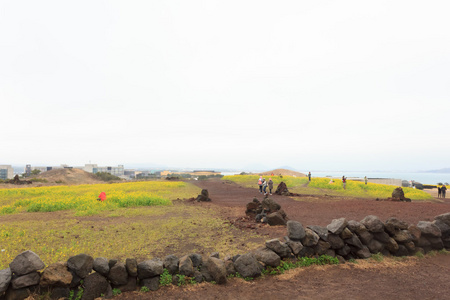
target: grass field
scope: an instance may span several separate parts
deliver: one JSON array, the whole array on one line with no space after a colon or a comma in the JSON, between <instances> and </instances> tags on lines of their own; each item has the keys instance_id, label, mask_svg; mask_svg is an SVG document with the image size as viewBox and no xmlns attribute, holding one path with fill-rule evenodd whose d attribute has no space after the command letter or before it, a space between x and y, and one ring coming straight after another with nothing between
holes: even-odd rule
<instances>
[{"instance_id":1,"label":"grass field","mask_svg":"<svg viewBox=\"0 0 450 300\"><path fill-rule=\"evenodd\" d=\"M242 232L223 220L218 210L187 205L182 202L172 203L173 199L194 197L201 192L198 187L185 182L169 182L152 181L129 183L9 189L0 190L0 208L3 214L0 219L0 269L6 268L15 256L26 250L31 250L38 254L46 264L67 260L71 256L83 253L96 257L116 258L123 261L127 258L145 259L159 257L168 252L178 255L198 252L206 249L209 253L218 252L222 255L234 255L257 247L257 243L252 243L252 238L261 238L253 233ZM107 200L103 203L96 200L101 191L107 192Z\"/></svg>"},{"instance_id":2,"label":"grass field","mask_svg":"<svg viewBox=\"0 0 450 300\"><path fill-rule=\"evenodd\" d=\"M330 183L330 178L312 178L312 181L308 183L308 177L276 176L271 177L274 182L274 190L281 181L285 182L290 191L294 193L305 194L325 194L340 196L346 196L370 198L386 198L391 197L393 190L397 187L390 185L385 185L381 184L369 183L366 185L362 182L348 180L345 191L340 180L334 180L334 183ZM232 176L225 176L221 179L232 181L246 187L257 188L257 183L260 175L236 175ZM406 197L415 200L430 200L434 198L431 195L421 190L410 188L403 188ZM269 180L267 176L265 180Z\"/></svg>"},{"instance_id":3,"label":"grass field","mask_svg":"<svg viewBox=\"0 0 450 300\"><path fill-rule=\"evenodd\" d=\"M0 214L8 214L20 212L46 212L66 210L74 210L77 215L92 215L97 214L102 211L126 207L147 206L170 205L172 204L171 200L179 198L188 198L198 194L199 189L192 185L182 182L146 181L148 182L138 182L107 184L68 186L38 187L33 188L3 189L0 190ZM107 196L107 201L103 202L95 200L103 190Z\"/></svg>"}]
</instances>

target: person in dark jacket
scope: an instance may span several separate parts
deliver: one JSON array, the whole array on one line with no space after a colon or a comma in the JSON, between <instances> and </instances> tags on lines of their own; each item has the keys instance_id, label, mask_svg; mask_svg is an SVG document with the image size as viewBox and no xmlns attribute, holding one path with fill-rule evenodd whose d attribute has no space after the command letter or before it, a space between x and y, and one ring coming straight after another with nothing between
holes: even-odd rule
<instances>
[{"instance_id":1,"label":"person in dark jacket","mask_svg":"<svg viewBox=\"0 0 450 300\"><path fill-rule=\"evenodd\" d=\"M271 178L270 177L268 183L269 191L270 195L272 195L273 183L273 182Z\"/></svg>"},{"instance_id":2,"label":"person in dark jacket","mask_svg":"<svg viewBox=\"0 0 450 300\"><path fill-rule=\"evenodd\" d=\"M441 197L444 198L446 197L446 189L447 189L445 185L444 184L441 188Z\"/></svg>"},{"instance_id":3,"label":"person in dark jacket","mask_svg":"<svg viewBox=\"0 0 450 300\"><path fill-rule=\"evenodd\" d=\"M441 197L442 192L441 187L438 187L438 198L442 198Z\"/></svg>"}]
</instances>

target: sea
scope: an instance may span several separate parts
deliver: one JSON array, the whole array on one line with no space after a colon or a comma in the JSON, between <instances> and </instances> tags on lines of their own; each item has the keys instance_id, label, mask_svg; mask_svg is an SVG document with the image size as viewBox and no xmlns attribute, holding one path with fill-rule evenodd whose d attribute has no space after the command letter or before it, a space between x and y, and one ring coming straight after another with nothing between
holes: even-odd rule
<instances>
[{"instance_id":1,"label":"sea","mask_svg":"<svg viewBox=\"0 0 450 300\"><path fill-rule=\"evenodd\" d=\"M424 184L432 184L443 183L447 185L450 183L450 173L436 173L414 172L383 172L379 171L375 172L345 171L311 171L312 177L325 177L340 178L343 176L350 178L364 178L364 177L382 179L380 178L399 179L409 181L413 181L418 182ZM234 172L222 172L223 175L236 175L241 173L243 171L238 171ZM307 175L308 171L299 171ZM257 173L259 172L254 172L250 171L253 173Z\"/></svg>"}]
</instances>

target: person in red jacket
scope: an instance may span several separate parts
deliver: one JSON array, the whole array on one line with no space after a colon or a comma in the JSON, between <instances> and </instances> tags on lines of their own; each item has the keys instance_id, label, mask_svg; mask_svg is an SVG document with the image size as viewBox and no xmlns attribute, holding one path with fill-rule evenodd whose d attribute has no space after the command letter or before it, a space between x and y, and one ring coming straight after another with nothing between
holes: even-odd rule
<instances>
[{"instance_id":1,"label":"person in red jacket","mask_svg":"<svg viewBox=\"0 0 450 300\"><path fill-rule=\"evenodd\" d=\"M104 202L102 201L106 200L106 193L105 192L101 192L97 200L100 201Z\"/></svg>"}]
</instances>

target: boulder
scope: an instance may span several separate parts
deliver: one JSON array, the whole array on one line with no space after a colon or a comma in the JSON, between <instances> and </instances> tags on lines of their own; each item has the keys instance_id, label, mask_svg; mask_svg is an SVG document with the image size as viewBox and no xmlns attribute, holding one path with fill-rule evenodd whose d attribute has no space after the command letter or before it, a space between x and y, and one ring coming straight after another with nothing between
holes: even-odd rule
<instances>
[{"instance_id":1,"label":"boulder","mask_svg":"<svg viewBox=\"0 0 450 300\"><path fill-rule=\"evenodd\" d=\"M108 263L110 269L111 268L119 261L115 259L110 259Z\"/></svg>"},{"instance_id":2,"label":"boulder","mask_svg":"<svg viewBox=\"0 0 450 300\"><path fill-rule=\"evenodd\" d=\"M362 259L366 259L370 257L371 257L371 253L368 248L369 247L363 246L363 248L358 250L356 253L357 257Z\"/></svg>"},{"instance_id":3,"label":"boulder","mask_svg":"<svg viewBox=\"0 0 450 300\"><path fill-rule=\"evenodd\" d=\"M442 235L442 234L438 226L437 226L431 222L425 221L419 221L419 222L417 225L417 226L423 235L425 235L435 237L441 237Z\"/></svg>"},{"instance_id":4,"label":"boulder","mask_svg":"<svg viewBox=\"0 0 450 300\"><path fill-rule=\"evenodd\" d=\"M341 248L344 247L344 242L338 235L334 234L329 234L328 237L328 242L330 245L331 249L332 249L336 250ZM343 256L345 256L344 254Z\"/></svg>"},{"instance_id":5,"label":"boulder","mask_svg":"<svg viewBox=\"0 0 450 300\"><path fill-rule=\"evenodd\" d=\"M281 182L277 187L276 192L275 190L275 194L279 195L283 195L288 196L290 195L289 191L285 183L283 182Z\"/></svg>"},{"instance_id":6,"label":"boulder","mask_svg":"<svg viewBox=\"0 0 450 300\"><path fill-rule=\"evenodd\" d=\"M409 251L407 249L404 245L398 245L399 248L398 249L396 253L394 253L394 256L398 256L398 257L402 256L406 256L409 255Z\"/></svg>"},{"instance_id":7,"label":"boulder","mask_svg":"<svg viewBox=\"0 0 450 300\"><path fill-rule=\"evenodd\" d=\"M315 254L315 249L312 247L303 247L299 254L297 255L300 257L313 257Z\"/></svg>"},{"instance_id":8,"label":"boulder","mask_svg":"<svg viewBox=\"0 0 450 300\"><path fill-rule=\"evenodd\" d=\"M0 297L3 300L3 299L8 300L20 300L27 299L39 290L39 286L37 285L33 286L19 289L15 289L9 288L4 296L5 297Z\"/></svg>"},{"instance_id":9,"label":"boulder","mask_svg":"<svg viewBox=\"0 0 450 300\"><path fill-rule=\"evenodd\" d=\"M414 254L416 250L416 247L413 241L409 241L409 242L404 243L404 245L411 254Z\"/></svg>"},{"instance_id":10,"label":"boulder","mask_svg":"<svg viewBox=\"0 0 450 300\"><path fill-rule=\"evenodd\" d=\"M264 247L259 249L254 252L254 254L257 260L261 262L266 266L276 267L280 265L280 260L281 262L280 256L278 256L275 252L270 249Z\"/></svg>"},{"instance_id":11,"label":"boulder","mask_svg":"<svg viewBox=\"0 0 450 300\"><path fill-rule=\"evenodd\" d=\"M245 278L247 277L251 277L253 278L257 277L261 275L261 267L256 258L253 254L249 253L240 256L234 263L236 271L242 276Z\"/></svg>"},{"instance_id":12,"label":"boulder","mask_svg":"<svg viewBox=\"0 0 450 300\"><path fill-rule=\"evenodd\" d=\"M362 224L360 222L353 220L349 220L347 224L347 228L354 233L358 234L358 235L362 232L367 232L367 228Z\"/></svg>"},{"instance_id":13,"label":"boulder","mask_svg":"<svg viewBox=\"0 0 450 300\"><path fill-rule=\"evenodd\" d=\"M12 287L14 289L19 289L39 284L40 280L40 276L38 272L33 272L17 277L13 277L11 281Z\"/></svg>"},{"instance_id":14,"label":"boulder","mask_svg":"<svg viewBox=\"0 0 450 300\"><path fill-rule=\"evenodd\" d=\"M220 256L219 252L214 252L209 256L211 257L218 258L219 260ZM195 268L195 264L193 261L194 266ZM199 255L200 257L201 260L201 255ZM201 264L200 262L199 266Z\"/></svg>"},{"instance_id":15,"label":"boulder","mask_svg":"<svg viewBox=\"0 0 450 300\"><path fill-rule=\"evenodd\" d=\"M126 269L129 275L135 277L137 277L137 260L133 258L127 258L125 263Z\"/></svg>"},{"instance_id":16,"label":"boulder","mask_svg":"<svg viewBox=\"0 0 450 300\"><path fill-rule=\"evenodd\" d=\"M287 258L291 256L291 250L287 244L286 243L282 243L280 240L276 239L273 239L265 242L265 244L267 248L273 251L277 254L282 258Z\"/></svg>"},{"instance_id":17,"label":"boulder","mask_svg":"<svg viewBox=\"0 0 450 300\"><path fill-rule=\"evenodd\" d=\"M431 236L427 238L429 241L431 245L431 248L435 250L440 250L444 248L444 245L442 239L439 237L433 237Z\"/></svg>"},{"instance_id":18,"label":"boulder","mask_svg":"<svg viewBox=\"0 0 450 300\"><path fill-rule=\"evenodd\" d=\"M158 290L160 285L160 277L158 276L155 277L147 278L140 280L141 285L147 287L149 290L154 291ZM177 278L176 275L175 277Z\"/></svg>"},{"instance_id":19,"label":"boulder","mask_svg":"<svg viewBox=\"0 0 450 300\"><path fill-rule=\"evenodd\" d=\"M109 286L110 286L106 278L100 274L98 273L93 273L89 275L84 279L84 290L82 295L81 300L93 300L97 298L102 296L102 294L106 294Z\"/></svg>"},{"instance_id":20,"label":"boulder","mask_svg":"<svg viewBox=\"0 0 450 300\"><path fill-rule=\"evenodd\" d=\"M151 259L153 260L148 260L141 262L137 265L137 268L138 278L141 279L149 278L157 276L163 273L163 262L159 259Z\"/></svg>"},{"instance_id":21,"label":"boulder","mask_svg":"<svg viewBox=\"0 0 450 300\"><path fill-rule=\"evenodd\" d=\"M328 226L327 224L327 228L331 233L339 235L344 229L346 227L348 223L346 219L344 218L340 218L338 219L333 219L331 223Z\"/></svg>"},{"instance_id":22,"label":"boulder","mask_svg":"<svg viewBox=\"0 0 450 300\"><path fill-rule=\"evenodd\" d=\"M68 287L72 281L73 275L68 271L66 263L58 262L60 263L55 263L48 266L43 272L40 279L40 285L44 287L51 286Z\"/></svg>"},{"instance_id":23,"label":"boulder","mask_svg":"<svg viewBox=\"0 0 450 300\"><path fill-rule=\"evenodd\" d=\"M234 264L232 260L227 260L226 262L225 260L225 265L227 273L227 276L233 274L237 273L236 272L236 268L235 270Z\"/></svg>"},{"instance_id":24,"label":"boulder","mask_svg":"<svg viewBox=\"0 0 450 300\"><path fill-rule=\"evenodd\" d=\"M345 240L346 239L350 238L354 235L353 234L347 227L340 233L340 237Z\"/></svg>"},{"instance_id":25,"label":"boulder","mask_svg":"<svg viewBox=\"0 0 450 300\"><path fill-rule=\"evenodd\" d=\"M403 189L401 187L397 187L397 189L396 187L392 193L392 198L397 199L403 201L405 198Z\"/></svg>"},{"instance_id":26,"label":"boulder","mask_svg":"<svg viewBox=\"0 0 450 300\"><path fill-rule=\"evenodd\" d=\"M200 271L203 277L204 281L210 282L214 280L213 279L210 273L209 274L208 265L209 260L205 260L201 266L200 267ZM195 275L195 272L194 273Z\"/></svg>"},{"instance_id":27,"label":"boulder","mask_svg":"<svg viewBox=\"0 0 450 300\"><path fill-rule=\"evenodd\" d=\"M169 255L165 257L163 261L164 268L166 268L171 275L172 273L172 275L177 273L179 269L179 258L174 255Z\"/></svg>"},{"instance_id":28,"label":"boulder","mask_svg":"<svg viewBox=\"0 0 450 300\"><path fill-rule=\"evenodd\" d=\"M192 254L190 254L189 257L191 260L194 268L196 268L200 266L203 262L202 260L202 256L200 254L194 253ZM219 254L216 252L218 254L213 254L210 256L214 257ZM217 258L219 258L220 257L215 257Z\"/></svg>"},{"instance_id":29,"label":"boulder","mask_svg":"<svg viewBox=\"0 0 450 300\"><path fill-rule=\"evenodd\" d=\"M393 236L394 240L399 243L406 243L410 241L412 241L412 237L408 230L400 230Z\"/></svg>"},{"instance_id":30,"label":"boulder","mask_svg":"<svg viewBox=\"0 0 450 300\"><path fill-rule=\"evenodd\" d=\"M345 257L346 256L351 252L351 250L350 246L346 245L341 248L336 250L335 250L337 255Z\"/></svg>"},{"instance_id":31,"label":"boulder","mask_svg":"<svg viewBox=\"0 0 450 300\"><path fill-rule=\"evenodd\" d=\"M305 230L302 224L299 222L291 220L290 219L287 223L287 232L289 239L297 241L299 241L303 238L305 237Z\"/></svg>"},{"instance_id":32,"label":"boulder","mask_svg":"<svg viewBox=\"0 0 450 300\"><path fill-rule=\"evenodd\" d=\"M69 299L70 297L70 288L68 287L56 287L51 290L50 298L53 299L61 299L61 298L65 299Z\"/></svg>"},{"instance_id":33,"label":"boulder","mask_svg":"<svg viewBox=\"0 0 450 300\"><path fill-rule=\"evenodd\" d=\"M377 217L372 215L368 215L370 216L366 216L360 223L364 225L370 232L374 233L379 232L383 232L384 230L384 225L382 221Z\"/></svg>"},{"instance_id":34,"label":"boulder","mask_svg":"<svg viewBox=\"0 0 450 300\"><path fill-rule=\"evenodd\" d=\"M68 259L67 264L67 265L69 269L74 271L80 278L84 278L92 271L94 259L90 256L86 254L78 254L80 255L73 256Z\"/></svg>"},{"instance_id":35,"label":"boulder","mask_svg":"<svg viewBox=\"0 0 450 300\"><path fill-rule=\"evenodd\" d=\"M388 235L387 233L383 231L381 232L377 232L373 233L374 238L379 241L383 243L388 243L390 239L389 233Z\"/></svg>"},{"instance_id":36,"label":"boulder","mask_svg":"<svg viewBox=\"0 0 450 300\"><path fill-rule=\"evenodd\" d=\"M450 213L446 213L435 217L435 220L438 220L448 225L449 227L450 225Z\"/></svg>"},{"instance_id":37,"label":"boulder","mask_svg":"<svg viewBox=\"0 0 450 300\"><path fill-rule=\"evenodd\" d=\"M314 246L314 248L315 252L319 255L325 255L328 250L330 249L330 245L329 243L322 240L319 240L316 246Z\"/></svg>"},{"instance_id":38,"label":"boulder","mask_svg":"<svg viewBox=\"0 0 450 300\"><path fill-rule=\"evenodd\" d=\"M190 276L188 277L190 277L194 275L194 267L192 261L188 255L186 255L180 258L179 267L179 271L180 275Z\"/></svg>"},{"instance_id":39,"label":"boulder","mask_svg":"<svg viewBox=\"0 0 450 300\"><path fill-rule=\"evenodd\" d=\"M125 285L127 284L128 280L128 272L127 272L125 264L118 262L111 268L109 273L107 277L112 284L116 286Z\"/></svg>"},{"instance_id":40,"label":"boulder","mask_svg":"<svg viewBox=\"0 0 450 300\"><path fill-rule=\"evenodd\" d=\"M270 226L282 225L286 225L286 220L285 220L280 212L276 212L269 214L267 217L267 221Z\"/></svg>"},{"instance_id":41,"label":"boulder","mask_svg":"<svg viewBox=\"0 0 450 300\"><path fill-rule=\"evenodd\" d=\"M367 246L370 252L375 254L382 251L384 247L384 245L380 242L374 239L373 239L365 246Z\"/></svg>"},{"instance_id":42,"label":"boulder","mask_svg":"<svg viewBox=\"0 0 450 300\"><path fill-rule=\"evenodd\" d=\"M385 223L385 229L391 236L395 235L398 231L408 229L408 224L405 222L398 219L394 217L390 217Z\"/></svg>"},{"instance_id":43,"label":"boulder","mask_svg":"<svg viewBox=\"0 0 450 300\"><path fill-rule=\"evenodd\" d=\"M360 237L359 238L364 245L368 245L373 239L373 234L366 230L365 231L361 231L358 233L356 234Z\"/></svg>"},{"instance_id":44,"label":"boulder","mask_svg":"<svg viewBox=\"0 0 450 300\"><path fill-rule=\"evenodd\" d=\"M390 238L388 242L384 246L384 248L390 252L390 253L394 254L398 251L399 247L398 243L392 238Z\"/></svg>"},{"instance_id":45,"label":"boulder","mask_svg":"<svg viewBox=\"0 0 450 300\"><path fill-rule=\"evenodd\" d=\"M212 200L209 197L209 193L207 189L202 189L201 193L196 199L196 201L200 202L200 201L204 202L208 202Z\"/></svg>"},{"instance_id":46,"label":"boulder","mask_svg":"<svg viewBox=\"0 0 450 300\"><path fill-rule=\"evenodd\" d=\"M110 269L108 259L103 257L99 257L95 259L93 263L93 269L97 272L104 276L107 276L109 272Z\"/></svg>"},{"instance_id":47,"label":"boulder","mask_svg":"<svg viewBox=\"0 0 450 300\"><path fill-rule=\"evenodd\" d=\"M137 278L133 276L128 276L127 281L126 279L126 284L120 285L115 285L115 288L119 289L122 292L129 292L136 291L137 287ZM158 280L159 282L159 276L157 276Z\"/></svg>"},{"instance_id":48,"label":"boulder","mask_svg":"<svg viewBox=\"0 0 450 300\"><path fill-rule=\"evenodd\" d=\"M269 212L275 212L280 210L281 208L281 206L276 202L273 199L269 198L264 198L262 202L261 201L262 208Z\"/></svg>"},{"instance_id":49,"label":"boulder","mask_svg":"<svg viewBox=\"0 0 450 300\"><path fill-rule=\"evenodd\" d=\"M10 269L12 273L18 276L24 275L33 272L43 269L45 265L39 257L39 256L32 251L28 250L21 253L17 256L14 259L10 264Z\"/></svg>"},{"instance_id":50,"label":"boulder","mask_svg":"<svg viewBox=\"0 0 450 300\"><path fill-rule=\"evenodd\" d=\"M303 248L303 244L302 246L301 242L289 240L289 238L286 242L286 243L289 247L294 255L298 255L301 251Z\"/></svg>"},{"instance_id":51,"label":"boulder","mask_svg":"<svg viewBox=\"0 0 450 300\"><path fill-rule=\"evenodd\" d=\"M443 222L444 221L438 220L434 220L436 221L431 222L435 225L440 229L442 235L442 239L443 238L450 236L450 226Z\"/></svg>"},{"instance_id":52,"label":"boulder","mask_svg":"<svg viewBox=\"0 0 450 300\"><path fill-rule=\"evenodd\" d=\"M5 268L7 269L0 270L0 295L7 290L8 287L12 279L12 273L10 268Z\"/></svg>"},{"instance_id":53,"label":"boulder","mask_svg":"<svg viewBox=\"0 0 450 300\"><path fill-rule=\"evenodd\" d=\"M196 270L193 277L196 282L199 283L203 282L203 276L201 272L197 270ZM228 273L228 269L227 272L227 276L231 274L234 274L235 272L235 271L229 274Z\"/></svg>"},{"instance_id":54,"label":"boulder","mask_svg":"<svg viewBox=\"0 0 450 300\"><path fill-rule=\"evenodd\" d=\"M71 280L70 288L75 288L79 286L81 284L82 278L77 275L74 271L69 269L69 271L72 275L72 282Z\"/></svg>"},{"instance_id":55,"label":"boulder","mask_svg":"<svg viewBox=\"0 0 450 300\"><path fill-rule=\"evenodd\" d=\"M320 238L319 237L314 231L308 228L306 228L305 232L305 236L302 240L302 242L303 246L310 247L316 246Z\"/></svg>"},{"instance_id":56,"label":"boulder","mask_svg":"<svg viewBox=\"0 0 450 300\"><path fill-rule=\"evenodd\" d=\"M351 238L344 240L345 243L349 245L353 246L359 249L364 249L365 246L363 246L360 240L356 234L353 234Z\"/></svg>"},{"instance_id":57,"label":"boulder","mask_svg":"<svg viewBox=\"0 0 450 300\"><path fill-rule=\"evenodd\" d=\"M226 269L225 264L222 260L214 257L210 257L209 256L207 266L208 264L208 271L216 283L221 284L225 284L227 281L227 273Z\"/></svg>"},{"instance_id":58,"label":"boulder","mask_svg":"<svg viewBox=\"0 0 450 300\"><path fill-rule=\"evenodd\" d=\"M311 225L313 226L308 226L306 227L314 231L322 240L326 241L328 240L328 236L329 232L327 228L325 227L318 226L316 225Z\"/></svg>"},{"instance_id":59,"label":"boulder","mask_svg":"<svg viewBox=\"0 0 450 300\"><path fill-rule=\"evenodd\" d=\"M418 227L414 225L410 225L407 230L408 230L411 235L412 239L414 242L418 242L421 236L421 232L419 228Z\"/></svg>"},{"instance_id":60,"label":"boulder","mask_svg":"<svg viewBox=\"0 0 450 300\"><path fill-rule=\"evenodd\" d=\"M422 235L417 243L417 247L418 246L422 248L424 248L431 247L431 243L428 239L427 237L423 236Z\"/></svg>"}]
</instances>

